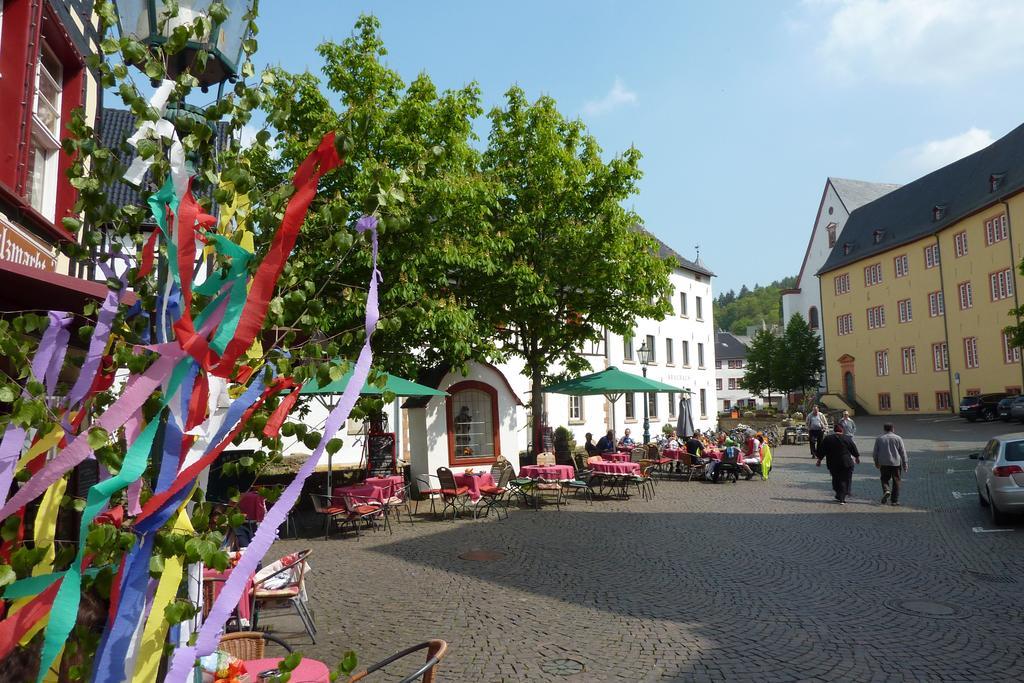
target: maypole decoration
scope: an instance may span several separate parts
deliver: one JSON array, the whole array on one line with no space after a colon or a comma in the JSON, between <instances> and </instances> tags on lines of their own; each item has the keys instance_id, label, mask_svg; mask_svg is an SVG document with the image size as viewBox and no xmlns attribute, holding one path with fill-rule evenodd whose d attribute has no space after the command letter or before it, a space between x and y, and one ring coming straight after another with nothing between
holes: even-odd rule
<instances>
[{"instance_id":1,"label":"maypole decoration","mask_svg":"<svg viewBox=\"0 0 1024 683\"><path fill-rule=\"evenodd\" d=\"M346 391L330 415L319 444L267 514L190 644L186 630L170 626L164 612L188 586L189 569L180 556L167 560L154 586L149 572L158 530L193 533L188 508L201 474L245 428L251 416L275 395L285 394L265 429L278 429L303 384L255 361L264 354L253 354L275 289L323 175L342 164L333 133L327 134L294 173L292 195L266 254L250 277L253 245L246 223L248 198L240 194L219 222L204 213L192 193L193 183L174 127L161 115L175 83L166 80L149 103L162 117L157 122L146 122L130 142L137 145L151 131L170 140L170 177L148 202L157 229L139 254L137 278L151 274L156 254L163 254L167 276L149 317L156 325L157 343L135 345L132 350L147 362L127 379L117 399L103 407L93 399L114 381L104 370L104 360L114 343L114 318L125 309L126 274L118 278L101 306L78 377L67 396L52 399L53 423L49 430L24 430L10 423L0 442L0 518L24 516L27 505L41 499L30 536L36 548L47 548L29 576L10 583L2 593L7 610L0 622L0 659L44 631L38 681L52 680L80 612L83 578L100 570L84 541L98 521L135 537L116 568L105 625L87 678L101 683L154 681L167 640L177 644L165 681L183 683L193 674L196 658L215 651L223 626L250 576L270 547L327 444L345 422L370 371L370 341L378 320L377 219L363 215L355 228L372 236L372 266L365 311L365 340ZM57 512L71 471L114 438L126 445L120 470L89 488L81 518L77 553L67 570L54 571ZM67 352L72 316L53 310L32 364L30 381L42 383L47 397L54 397L58 375ZM195 284L192 276L206 253L229 265ZM124 177L137 184L145 175L148 164L140 155ZM192 312L196 293L209 301L194 318ZM240 239L230 240L227 227L233 217ZM142 502L146 471L156 473ZM8 498L13 480L24 482ZM17 541L28 534L21 521ZM0 551L9 560L10 543ZM128 504L111 504L122 495Z\"/></svg>"}]
</instances>

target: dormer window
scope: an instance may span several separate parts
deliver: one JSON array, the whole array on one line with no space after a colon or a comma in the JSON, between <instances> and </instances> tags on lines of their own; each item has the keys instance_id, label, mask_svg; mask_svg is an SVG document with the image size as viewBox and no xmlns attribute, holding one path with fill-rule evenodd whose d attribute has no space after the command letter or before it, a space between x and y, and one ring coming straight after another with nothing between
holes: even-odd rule
<instances>
[{"instance_id":1,"label":"dormer window","mask_svg":"<svg viewBox=\"0 0 1024 683\"><path fill-rule=\"evenodd\" d=\"M884 236L884 230L878 229L873 232L873 244L880 244Z\"/></svg>"},{"instance_id":2,"label":"dormer window","mask_svg":"<svg viewBox=\"0 0 1024 683\"><path fill-rule=\"evenodd\" d=\"M945 217L947 209L947 204L938 204L933 207L932 211L933 213L933 222L937 222L941 220Z\"/></svg>"},{"instance_id":3,"label":"dormer window","mask_svg":"<svg viewBox=\"0 0 1024 683\"><path fill-rule=\"evenodd\" d=\"M835 246L837 237L836 233L837 227L836 223L832 222L827 225L826 227L828 238L828 244L830 249Z\"/></svg>"},{"instance_id":4,"label":"dormer window","mask_svg":"<svg viewBox=\"0 0 1024 683\"><path fill-rule=\"evenodd\" d=\"M844 243L843 248L844 255L848 255L851 253L852 249L852 245L848 242Z\"/></svg>"},{"instance_id":5,"label":"dormer window","mask_svg":"<svg viewBox=\"0 0 1024 683\"><path fill-rule=\"evenodd\" d=\"M1005 171L1001 173L997 173L991 174L989 178L990 192L995 192L1003 185L1006 175Z\"/></svg>"}]
</instances>

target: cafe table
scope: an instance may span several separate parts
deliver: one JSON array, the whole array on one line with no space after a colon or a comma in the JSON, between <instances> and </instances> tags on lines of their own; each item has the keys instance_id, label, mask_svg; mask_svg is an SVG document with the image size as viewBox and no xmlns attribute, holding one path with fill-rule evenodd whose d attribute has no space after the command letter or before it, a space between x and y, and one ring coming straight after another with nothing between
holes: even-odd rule
<instances>
[{"instance_id":1,"label":"cafe table","mask_svg":"<svg viewBox=\"0 0 1024 683\"><path fill-rule=\"evenodd\" d=\"M463 473L453 475L458 487L464 486L468 488L470 499L476 501L481 497L481 488L496 485L492 476L489 472L476 472L472 473Z\"/></svg>"},{"instance_id":2,"label":"cafe table","mask_svg":"<svg viewBox=\"0 0 1024 683\"><path fill-rule=\"evenodd\" d=\"M520 477L534 479L542 479L550 481L555 481L572 480L575 475L575 470L573 466L569 465L528 465L521 468L519 475Z\"/></svg>"},{"instance_id":3,"label":"cafe table","mask_svg":"<svg viewBox=\"0 0 1024 683\"><path fill-rule=\"evenodd\" d=\"M290 683L330 683L330 671L327 665L319 660L303 657L296 668L291 672ZM259 679L259 673L273 671L278 672L278 664L283 661L283 658L265 658L252 660L242 660L249 678L249 683L260 683L271 678Z\"/></svg>"},{"instance_id":4,"label":"cafe table","mask_svg":"<svg viewBox=\"0 0 1024 683\"><path fill-rule=\"evenodd\" d=\"M617 462L604 461L591 463L590 467L592 471L604 474L631 475L639 475L640 471L640 464L632 462Z\"/></svg>"},{"instance_id":5,"label":"cafe table","mask_svg":"<svg viewBox=\"0 0 1024 683\"><path fill-rule=\"evenodd\" d=\"M631 453L617 452L615 453L607 453L602 455L602 458L608 461L615 462L626 462L630 461Z\"/></svg>"},{"instance_id":6,"label":"cafe table","mask_svg":"<svg viewBox=\"0 0 1024 683\"><path fill-rule=\"evenodd\" d=\"M395 496L404 486L404 477L399 474L382 477L367 477L363 483L369 485L378 486L383 489L387 497Z\"/></svg>"},{"instance_id":7,"label":"cafe table","mask_svg":"<svg viewBox=\"0 0 1024 683\"><path fill-rule=\"evenodd\" d=\"M337 487L334 487L332 491L332 505L342 505L342 498L350 498L354 499L356 503L365 503L369 502L383 504L390 496L390 486L383 487L379 485L369 484L364 483Z\"/></svg>"}]
</instances>

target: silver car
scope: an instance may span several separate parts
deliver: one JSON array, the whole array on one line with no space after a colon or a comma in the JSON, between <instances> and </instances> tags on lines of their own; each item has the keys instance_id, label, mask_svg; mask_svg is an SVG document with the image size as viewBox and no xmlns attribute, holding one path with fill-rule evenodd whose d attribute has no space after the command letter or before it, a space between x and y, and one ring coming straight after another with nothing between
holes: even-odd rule
<instances>
[{"instance_id":1,"label":"silver car","mask_svg":"<svg viewBox=\"0 0 1024 683\"><path fill-rule=\"evenodd\" d=\"M992 438L980 453L971 454L970 458L978 460L975 470L975 474L980 505L989 507L993 524L1000 524L1007 521L1007 515L1011 513L1024 513L1024 433L1013 433Z\"/></svg>"}]
</instances>

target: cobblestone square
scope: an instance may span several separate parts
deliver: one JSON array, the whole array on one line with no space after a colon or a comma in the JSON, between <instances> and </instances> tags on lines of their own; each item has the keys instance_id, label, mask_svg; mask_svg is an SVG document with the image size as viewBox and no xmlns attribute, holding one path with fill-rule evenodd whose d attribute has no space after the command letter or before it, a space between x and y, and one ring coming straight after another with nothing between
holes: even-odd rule
<instances>
[{"instance_id":1,"label":"cobblestone square","mask_svg":"<svg viewBox=\"0 0 1024 683\"><path fill-rule=\"evenodd\" d=\"M439 672L444 681L874 681L1018 681L1024 669L1022 595L1024 584L1024 521L995 530L978 504L968 455L992 435L1017 429L1001 423L969 424L947 415L896 421L912 455L900 508L879 505L880 487L869 457L873 437L881 431L881 419L860 419L857 441L865 456L855 475L852 502L843 508L833 502L826 469L815 468L806 446L779 447L771 480L717 484L660 480L654 501L575 500L561 509L513 510L509 520L420 521L394 525L394 532L279 541L273 553L312 547L311 602L319 628L319 642L312 646L294 616L271 616L264 622L308 654L333 664L351 647L365 664L430 637L447 639L451 649ZM503 552L503 560L461 560L458 555L476 549Z\"/></svg>"}]
</instances>

